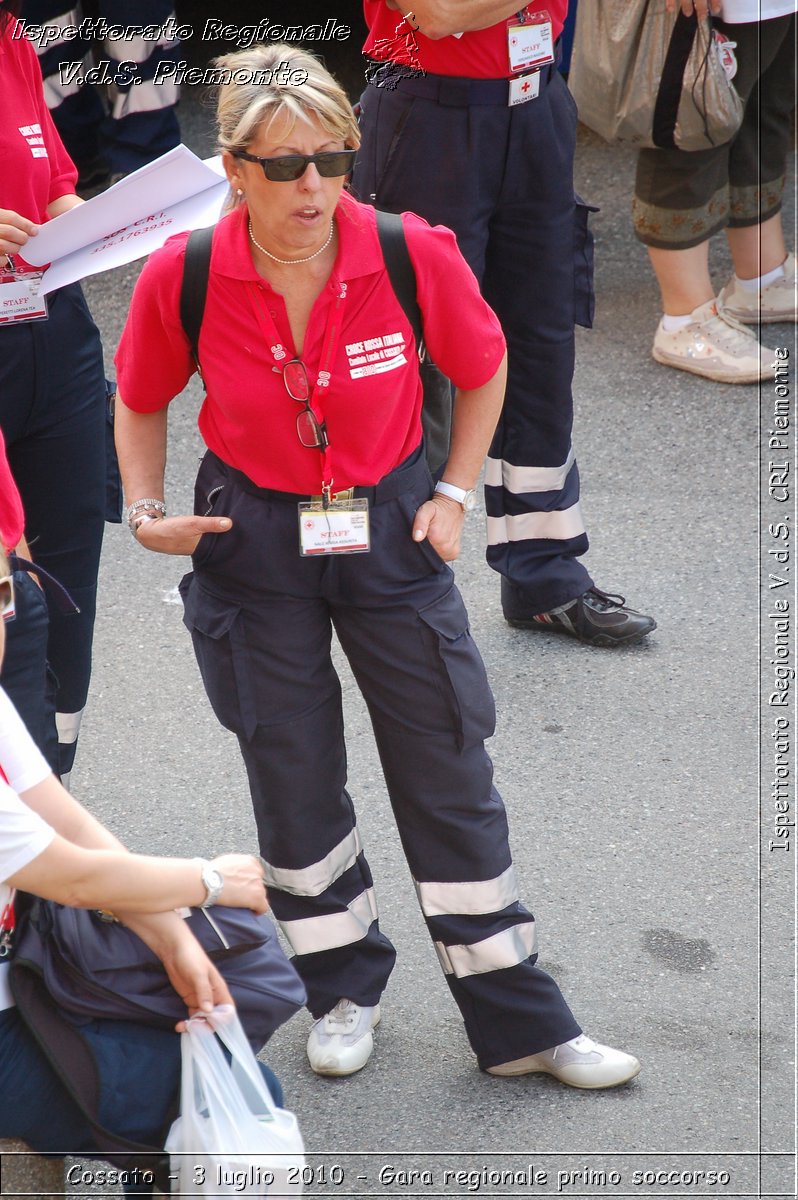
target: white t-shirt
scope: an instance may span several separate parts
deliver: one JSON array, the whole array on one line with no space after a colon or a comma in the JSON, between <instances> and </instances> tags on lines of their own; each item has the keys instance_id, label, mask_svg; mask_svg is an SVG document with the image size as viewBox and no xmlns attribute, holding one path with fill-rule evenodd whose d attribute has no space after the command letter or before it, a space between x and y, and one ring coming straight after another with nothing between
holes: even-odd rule
<instances>
[{"instance_id":1,"label":"white t-shirt","mask_svg":"<svg viewBox=\"0 0 798 1200\"><path fill-rule=\"evenodd\" d=\"M798 0L724 0L723 4L722 19L730 23L748 23L767 20L798 12Z\"/></svg>"},{"instance_id":2,"label":"white t-shirt","mask_svg":"<svg viewBox=\"0 0 798 1200\"><path fill-rule=\"evenodd\" d=\"M24 867L46 849L56 832L21 799L19 794L41 782L51 774L50 767L36 746L5 691L0 686L0 765L8 780L0 779L0 912L4 911L12 891L3 881ZM0 1010L13 1006L13 1001L8 986L8 964L0 965Z\"/></svg>"}]
</instances>

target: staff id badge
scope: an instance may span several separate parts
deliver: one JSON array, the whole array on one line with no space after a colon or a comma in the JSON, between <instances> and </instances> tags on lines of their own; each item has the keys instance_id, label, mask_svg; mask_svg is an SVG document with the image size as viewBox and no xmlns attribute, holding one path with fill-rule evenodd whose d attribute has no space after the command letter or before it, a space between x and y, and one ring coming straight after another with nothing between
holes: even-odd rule
<instances>
[{"instance_id":1,"label":"staff id badge","mask_svg":"<svg viewBox=\"0 0 798 1200\"><path fill-rule=\"evenodd\" d=\"M299 503L298 507L300 538L300 555L305 556L361 553L370 551L370 535L368 501L364 499L331 501L326 510L319 501Z\"/></svg>"},{"instance_id":2,"label":"staff id badge","mask_svg":"<svg viewBox=\"0 0 798 1200\"><path fill-rule=\"evenodd\" d=\"M41 284L42 272L34 272L23 275L17 273L13 268L0 270L0 325L28 321L44 319L48 316L46 297L38 295Z\"/></svg>"},{"instance_id":3,"label":"staff id badge","mask_svg":"<svg viewBox=\"0 0 798 1200\"><path fill-rule=\"evenodd\" d=\"M512 73L544 66L553 62L555 58L552 21L547 9L528 14L519 13L515 22L508 25L508 48L510 69Z\"/></svg>"}]
</instances>

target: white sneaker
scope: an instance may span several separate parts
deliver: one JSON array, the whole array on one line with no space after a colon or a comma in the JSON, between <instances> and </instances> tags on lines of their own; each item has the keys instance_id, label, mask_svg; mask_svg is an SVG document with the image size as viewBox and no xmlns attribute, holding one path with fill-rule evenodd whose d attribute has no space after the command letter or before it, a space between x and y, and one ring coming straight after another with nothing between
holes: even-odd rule
<instances>
[{"instance_id":1,"label":"white sneaker","mask_svg":"<svg viewBox=\"0 0 798 1200\"><path fill-rule=\"evenodd\" d=\"M726 312L719 313L715 300L711 300L695 309L689 324L674 332L667 332L660 323L657 329L652 350L653 357L658 362L717 381L729 383L753 383L772 377L772 352L759 344L754 334Z\"/></svg>"},{"instance_id":2,"label":"white sneaker","mask_svg":"<svg viewBox=\"0 0 798 1200\"><path fill-rule=\"evenodd\" d=\"M741 288L734 277L722 290L718 298L718 306L724 316L728 314L738 321L747 324L794 322L798 319L798 281L796 277L796 256L790 252L784 264L784 275L757 291L751 291Z\"/></svg>"},{"instance_id":3,"label":"white sneaker","mask_svg":"<svg viewBox=\"0 0 798 1200\"><path fill-rule=\"evenodd\" d=\"M487 1072L499 1076L516 1076L531 1073L549 1073L565 1084L582 1089L597 1089L614 1087L636 1077L642 1066L634 1056L595 1042L583 1033L572 1040L545 1051L493 1067L487 1068Z\"/></svg>"},{"instance_id":4,"label":"white sneaker","mask_svg":"<svg viewBox=\"0 0 798 1200\"><path fill-rule=\"evenodd\" d=\"M308 1039L307 1054L310 1065L317 1074L328 1076L346 1076L359 1071L367 1062L373 1050L373 1039L372 1030L380 1020L380 1006L370 1007L360 1006L345 998L340 1000L332 1010L314 1023Z\"/></svg>"}]
</instances>

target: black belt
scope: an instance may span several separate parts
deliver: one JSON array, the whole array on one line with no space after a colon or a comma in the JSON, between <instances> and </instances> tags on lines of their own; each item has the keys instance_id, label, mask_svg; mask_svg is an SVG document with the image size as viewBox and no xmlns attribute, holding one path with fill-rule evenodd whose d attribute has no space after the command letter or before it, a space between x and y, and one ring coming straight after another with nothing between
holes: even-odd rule
<instances>
[{"instance_id":1,"label":"black belt","mask_svg":"<svg viewBox=\"0 0 798 1200\"><path fill-rule=\"evenodd\" d=\"M426 72L410 72L394 63L386 63L372 75L369 81L371 86L394 89L450 107L467 107L481 105L508 106L510 83L509 79L482 79L437 75ZM558 66L555 62L537 70L523 73L512 78L516 79L540 77L540 95L553 76Z\"/></svg>"},{"instance_id":2,"label":"black belt","mask_svg":"<svg viewBox=\"0 0 798 1200\"><path fill-rule=\"evenodd\" d=\"M363 485L341 490L332 490L331 500L366 499L373 505L390 501L422 484L431 491L431 478L427 464L420 448L375 485ZM322 496L295 493L258 486L244 473L228 465L210 450L208 455L213 457L238 486L245 492L262 499L290 502L295 504L304 502L322 503Z\"/></svg>"}]
</instances>

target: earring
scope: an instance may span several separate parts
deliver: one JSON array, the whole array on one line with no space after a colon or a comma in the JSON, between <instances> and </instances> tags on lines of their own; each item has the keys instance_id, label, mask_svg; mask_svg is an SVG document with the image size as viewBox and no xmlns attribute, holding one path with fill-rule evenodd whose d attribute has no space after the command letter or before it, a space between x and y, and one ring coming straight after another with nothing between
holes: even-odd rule
<instances>
[{"instance_id":1,"label":"earring","mask_svg":"<svg viewBox=\"0 0 798 1200\"><path fill-rule=\"evenodd\" d=\"M243 190L239 188L239 189L236 190L236 194L239 196L243 196L244 194Z\"/></svg>"}]
</instances>

